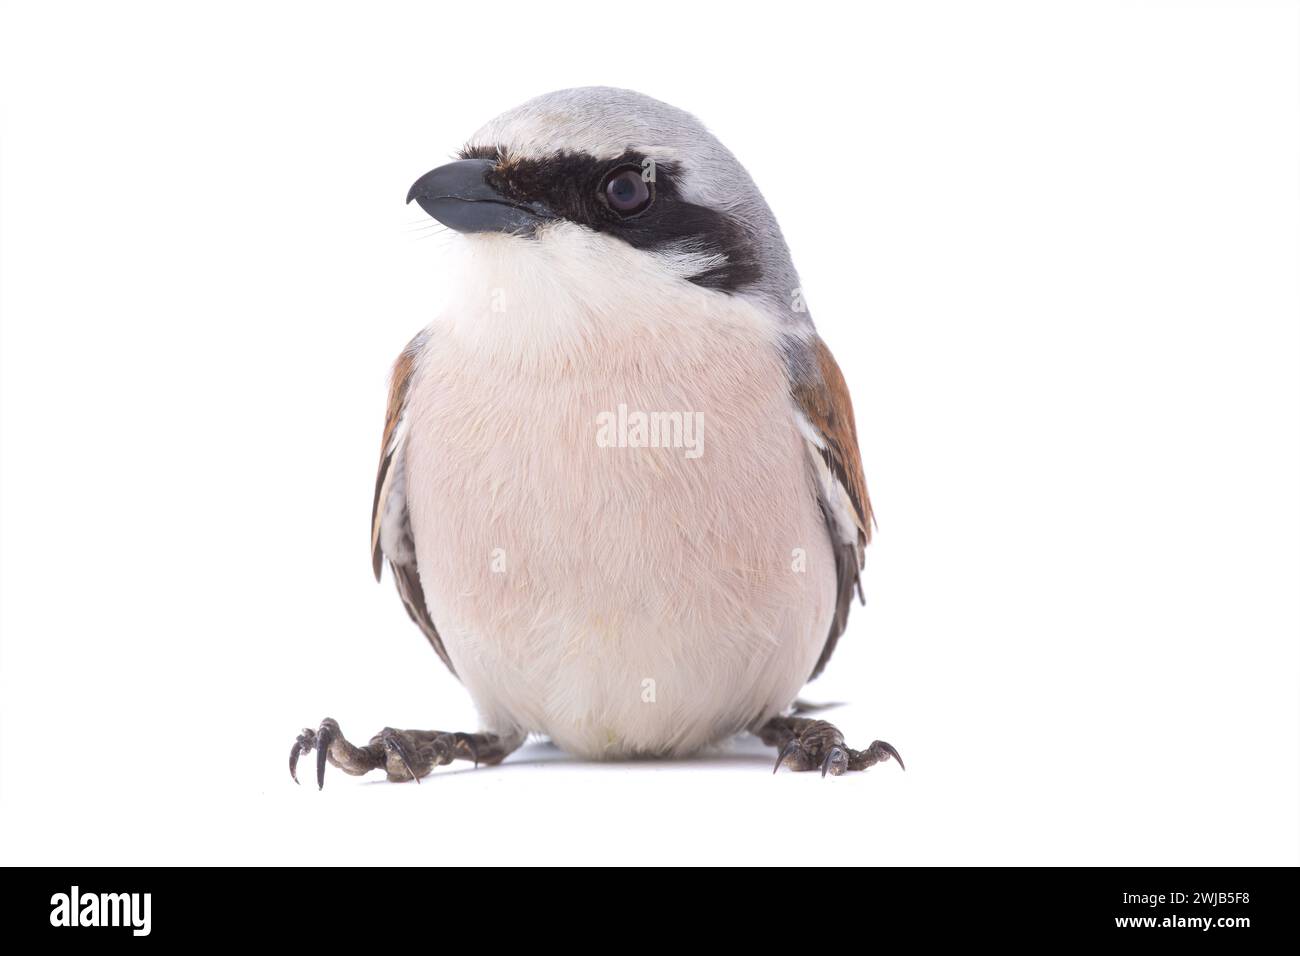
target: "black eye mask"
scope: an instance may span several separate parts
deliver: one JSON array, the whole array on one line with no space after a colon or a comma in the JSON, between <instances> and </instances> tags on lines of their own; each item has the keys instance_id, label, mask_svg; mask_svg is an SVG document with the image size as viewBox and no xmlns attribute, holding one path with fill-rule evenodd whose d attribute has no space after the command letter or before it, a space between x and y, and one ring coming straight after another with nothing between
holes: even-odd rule
<instances>
[{"instance_id":1,"label":"black eye mask","mask_svg":"<svg viewBox=\"0 0 1300 956\"><path fill-rule=\"evenodd\" d=\"M679 172L674 163L649 161L646 155L630 149L614 160L602 160L582 153L561 153L545 158L498 161L484 173L485 182L504 199L525 208L544 207L555 218L561 218L616 237L641 250L683 249L698 255L721 257L718 263L689 281L707 288L733 292L757 281L761 274L752 241L738 220L714 209L691 203L680 196L676 183ZM472 147L461 152L461 159L499 160L496 147ZM626 209L619 208L622 195L630 200Z\"/></svg>"}]
</instances>

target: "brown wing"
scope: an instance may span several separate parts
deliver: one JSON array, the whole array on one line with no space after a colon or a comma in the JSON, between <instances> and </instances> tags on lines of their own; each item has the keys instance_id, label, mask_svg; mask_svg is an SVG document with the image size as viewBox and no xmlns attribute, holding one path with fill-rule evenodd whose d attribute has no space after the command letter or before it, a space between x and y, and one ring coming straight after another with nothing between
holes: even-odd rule
<instances>
[{"instance_id":1,"label":"brown wing","mask_svg":"<svg viewBox=\"0 0 1300 956\"><path fill-rule=\"evenodd\" d=\"M392 570L399 595L410 617L420 628L446 666L456 673L428 611L416 561L415 547L406 500L405 426L406 400L415 370L416 359L427 338L422 334L410 343L395 363L391 382L372 512L371 550L373 571L377 581L381 579L383 562L386 557Z\"/></svg>"},{"instance_id":2,"label":"brown wing","mask_svg":"<svg viewBox=\"0 0 1300 956\"><path fill-rule=\"evenodd\" d=\"M851 401L845 380L830 351L819 338L811 343L811 372L793 386L792 394L810 429L808 440L819 479L819 502L826 521L835 555L837 586L836 610L823 651L809 679L815 678L824 668L846 626L849 609L854 591L862 598L859 572L863 565L865 548L871 539L874 518L864 478Z\"/></svg>"}]
</instances>

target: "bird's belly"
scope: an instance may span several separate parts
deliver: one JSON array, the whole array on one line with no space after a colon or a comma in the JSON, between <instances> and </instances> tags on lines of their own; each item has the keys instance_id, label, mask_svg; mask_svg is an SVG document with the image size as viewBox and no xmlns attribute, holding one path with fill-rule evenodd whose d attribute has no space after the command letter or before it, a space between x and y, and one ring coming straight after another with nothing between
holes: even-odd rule
<instances>
[{"instance_id":1,"label":"bird's belly","mask_svg":"<svg viewBox=\"0 0 1300 956\"><path fill-rule=\"evenodd\" d=\"M818 508L779 356L756 330L709 328L660 354L640 343L507 372L451 339L425 355L408 409L407 491L421 577L430 612L458 674L477 703L487 729L541 732L569 751L591 757L690 752L785 708L809 676L827 635L834 606L834 562L823 517Z\"/></svg>"}]
</instances>

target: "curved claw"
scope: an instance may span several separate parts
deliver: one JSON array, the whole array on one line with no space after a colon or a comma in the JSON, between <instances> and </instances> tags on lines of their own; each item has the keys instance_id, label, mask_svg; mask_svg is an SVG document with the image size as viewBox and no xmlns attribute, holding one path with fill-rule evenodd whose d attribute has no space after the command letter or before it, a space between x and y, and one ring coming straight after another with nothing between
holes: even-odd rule
<instances>
[{"instance_id":1,"label":"curved claw","mask_svg":"<svg viewBox=\"0 0 1300 956\"><path fill-rule=\"evenodd\" d=\"M788 741L778 755L773 771L773 775L778 771L788 757L798 752L801 747L798 737L795 737Z\"/></svg>"},{"instance_id":2,"label":"curved claw","mask_svg":"<svg viewBox=\"0 0 1300 956\"><path fill-rule=\"evenodd\" d=\"M318 790L323 787L328 750L336 735L330 721L324 721L317 733L317 774Z\"/></svg>"},{"instance_id":3,"label":"curved claw","mask_svg":"<svg viewBox=\"0 0 1300 956\"><path fill-rule=\"evenodd\" d=\"M837 776L843 774L847 767L848 757L844 749L838 746L833 746L828 751L821 768L821 774L824 779L828 772Z\"/></svg>"},{"instance_id":4,"label":"curved claw","mask_svg":"<svg viewBox=\"0 0 1300 956\"><path fill-rule=\"evenodd\" d=\"M872 743L872 749L879 749L894 758L899 764L901 769L906 770L905 765L901 756L895 748L890 744L883 741L877 740Z\"/></svg>"},{"instance_id":5,"label":"curved claw","mask_svg":"<svg viewBox=\"0 0 1300 956\"><path fill-rule=\"evenodd\" d=\"M396 755L411 778L417 785L421 782L412 769L406 750L398 733L393 731L386 731L383 735L383 743L386 751Z\"/></svg>"},{"instance_id":6,"label":"curved claw","mask_svg":"<svg viewBox=\"0 0 1300 956\"><path fill-rule=\"evenodd\" d=\"M463 743L472 757L474 768L477 769L479 764L479 754L477 746L471 734L463 733L459 733L456 735L458 742Z\"/></svg>"},{"instance_id":7,"label":"curved claw","mask_svg":"<svg viewBox=\"0 0 1300 956\"><path fill-rule=\"evenodd\" d=\"M299 758L302 754L309 753L313 748L313 742L316 736L314 731L309 728L304 728L302 733L292 747L289 759L289 767L292 778L296 784L300 783L296 775L296 769Z\"/></svg>"}]
</instances>

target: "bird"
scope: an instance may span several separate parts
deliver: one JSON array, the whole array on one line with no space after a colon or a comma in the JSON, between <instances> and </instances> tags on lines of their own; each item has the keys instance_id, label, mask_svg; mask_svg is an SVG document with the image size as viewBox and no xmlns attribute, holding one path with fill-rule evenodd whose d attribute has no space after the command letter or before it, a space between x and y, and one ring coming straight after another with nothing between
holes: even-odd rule
<instances>
[{"instance_id":1,"label":"bird","mask_svg":"<svg viewBox=\"0 0 1300 956\"><path fill-rule=\"evenodd\" d=\"M315 750L318 788L328 763L354 776L382 769L392 781L416 780L455 760L498 764L533 734L582 759L676 758L751 732L778 752L775 767L837 776L901 756L884 740L854 750L836 727L796 706L801 688L824 670L844 632L874 527L850 396L842 371L815 329L786 242L771 210L744 166L690 113L629 89L583 87L544 94L505 112L474 133L454 159L417 178L406 198L448 229L451 267L443 309L402 351L393 368L371 515L371 562L377 580L387 564L407 613L474 701L482 726L471 732L384 728L363 745L351 743L331 717L297 735L289 760L295 782L299 758Z\"/></svg>"}]
</instances>

